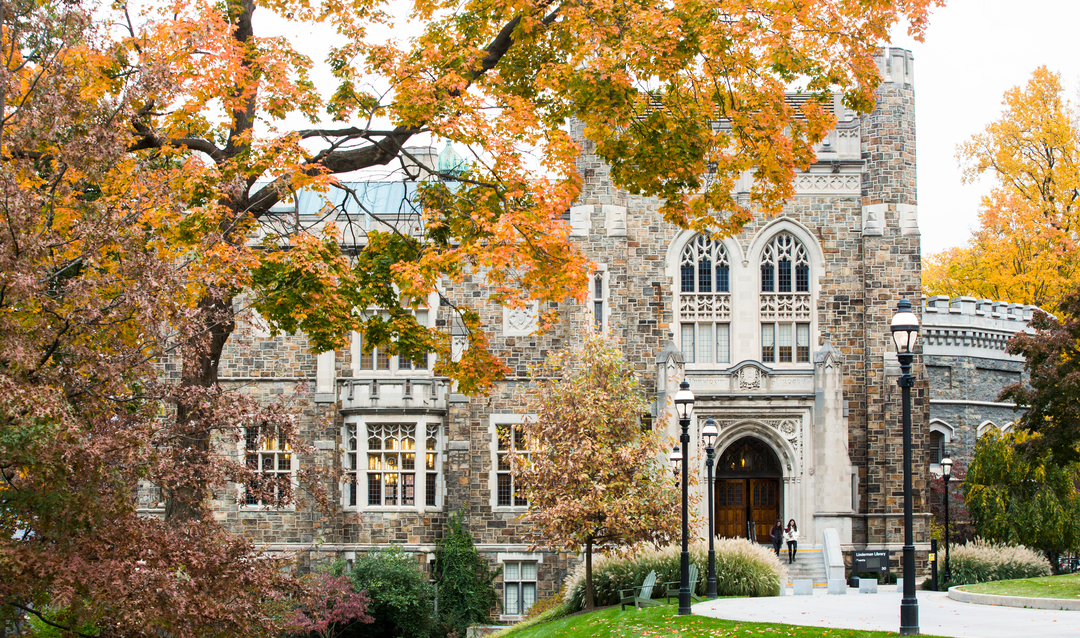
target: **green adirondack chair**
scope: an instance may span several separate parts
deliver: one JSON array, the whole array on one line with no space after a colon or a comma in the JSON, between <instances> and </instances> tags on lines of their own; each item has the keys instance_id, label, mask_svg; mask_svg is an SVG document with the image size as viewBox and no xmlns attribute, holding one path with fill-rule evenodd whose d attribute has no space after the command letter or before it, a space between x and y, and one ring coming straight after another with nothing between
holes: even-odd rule
<instances>
[{"instance_id":1,"label":"green adirondack chair","mask_svg":"<svg viewBox=\"0 0 1080 638\"><path fill-rule=\"evenodd\" d=\"M624 611L627 605L633 605L636 609L645 606L655 606L663 604L658 600L652 600L652 591L656 583L656 571L651 571L646 577L641 586L627 589L620 590L621 598L621 609Z\"/></svg>"},{"instance_id":2,"label":"green adirondack chair","mask_svg":"<svg viewBox=\"0 0 1080 638\"><path fill-rule=\"evenodd\" d=\"M689 567L689 584L691 595L691 599L695 602L702 602L702 598L696 595L699 571L696 563L691 563ZM673 597L678 598L680 587L680 580L664 583L667 588L666 592L667 602Z\"/></svg>"}]
</instances>

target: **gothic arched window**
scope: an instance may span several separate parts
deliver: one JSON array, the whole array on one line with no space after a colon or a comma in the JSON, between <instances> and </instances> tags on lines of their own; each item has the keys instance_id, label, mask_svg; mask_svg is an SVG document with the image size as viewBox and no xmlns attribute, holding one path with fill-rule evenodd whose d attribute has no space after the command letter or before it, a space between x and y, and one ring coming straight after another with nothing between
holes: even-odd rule
<instances>
[{"instance_id":1,"label":"gothic arched window","mask_svg":"<svg viewBox=\"0 0 1080 638\"><path fill-rule=\"evenodd\" d=\"M730 265L727 253L722 243L700 234L690 240L683 248L679 264L679 313L681 348L686 363L730 363L729 323L730 319Z\"/></svg>"},{"instance_id":2,"label":"gothic arched window","mask_svg":"<svg viewBox=\"0 0 1080 638\"><path fill-rule=\"evenodd\" d=\"M810 326L811 316L810 265L807 250L794 236L786 232L780 232L767 243L762 253L760 263L760 306L762 361L770 363L810 363Z\"/></svg>"}]
</instances>

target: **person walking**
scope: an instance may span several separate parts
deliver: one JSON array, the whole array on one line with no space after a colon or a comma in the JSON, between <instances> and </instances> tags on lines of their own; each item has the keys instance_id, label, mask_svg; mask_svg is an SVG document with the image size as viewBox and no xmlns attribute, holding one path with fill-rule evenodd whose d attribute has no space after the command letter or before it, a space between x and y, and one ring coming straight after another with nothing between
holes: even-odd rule
<instances>
[{"instance_id":1,"label":"person walking","mask_svg":"<svg viewBox=\"0 0 1080 638\"><path fill-rule=\"evenodd\" d=\"M794 519L790 519L784 533L784 539L786 540L787 544L789 559L789 564L796 562L797 544L799 536L799 533Z\"/></svg>"},{"instance_id":2,"label":"person walking","mask_svg":"<svg viewBox=\"0 0 1080 638\"><path fill-rule=\"evenodd\" d=\"M784 532L782 521L778 519L772 529L770 534L774 550L778 559L780 555L779 553L783 544Z\"/></svg>"}]
</instances>

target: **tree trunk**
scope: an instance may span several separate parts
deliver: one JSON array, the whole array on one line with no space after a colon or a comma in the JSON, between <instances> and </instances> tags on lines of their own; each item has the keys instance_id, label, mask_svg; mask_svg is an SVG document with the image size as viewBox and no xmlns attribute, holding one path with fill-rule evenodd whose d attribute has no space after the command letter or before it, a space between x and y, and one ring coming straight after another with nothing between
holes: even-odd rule
<instances>
[{"instance_id":1,"label":"tree trunk","mask_svg":"<svg viewBox=\"0 0 1080 638\"><path fill-rule=\"evenodd\" d=\"M594 589L592 575L592 550L593 538L590 536L586 538L585 547L585 559L586 571L585 575L586 591L586 610L591 610L595 608Z\"/></svg>"},{"instance_id":2,"label":"tree trunk","mask_svg":"<svg viewBox=\"0 0 1080 638\"><path fill-rule=\"evenodd\" d=\"M218 367L223 349L235 326L232 313L233 299L231 294L223 292L218 296L208 295L201 300L198 307L203 319L205 330L203 334L194 336L183 356L181 387L214 388L218 381ZM176 422L178 434L175 445L179 451L178 456L190 467L204 467L209 461L211 424L193 422L193 406L181 401L177 407ZM201 477L193 473L187 480L171 487L166 494L165 520L178 522L202 519L206 502L212 496L210 488Z\"/></svg>"}]
</instances>

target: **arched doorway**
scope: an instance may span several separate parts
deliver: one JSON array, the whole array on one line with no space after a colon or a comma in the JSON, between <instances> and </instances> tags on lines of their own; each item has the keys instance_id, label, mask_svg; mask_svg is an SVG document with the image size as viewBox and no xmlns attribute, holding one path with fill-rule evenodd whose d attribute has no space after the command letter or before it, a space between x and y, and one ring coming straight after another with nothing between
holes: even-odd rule
<instances>
[{"instance_id":1,"label":"arched doorway","mask_svg":"<svg viewBox=\"0 0 1080 638\"><path fill-rule=\"evenodd\" d=\"M775 521L780 518L780 489L782 472L779 460L771 448L757 437L746 436L737 440L725 449L717 462L716 487L716 534L722 537L737 537L748 538L763 543L770 542L770 531Z\"/></svg>"}]
</instances>

